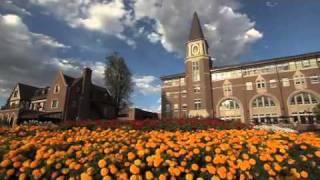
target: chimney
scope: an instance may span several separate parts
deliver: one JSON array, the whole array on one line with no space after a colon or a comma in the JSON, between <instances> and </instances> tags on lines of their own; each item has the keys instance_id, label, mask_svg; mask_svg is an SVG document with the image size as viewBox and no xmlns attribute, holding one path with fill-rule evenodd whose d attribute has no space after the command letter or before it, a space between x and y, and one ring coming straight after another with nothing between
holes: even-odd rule
<instances>
[{"instance_id":1,"label":"chimney","mask_svg":"<svg viewBox=\"0 0 320 180\"><path fill-rule=\"evenodd\" d=\"M82 78L83 78L82 85L82 93L84 94L88 93L89 90L91 85L92 71L90 68L87 67L83 69Z\"/></svg>"},{"instance_id":2,"label":"chimney","mask_svg":"<svg viewBox=\"0 0 320 180\"><path fill-rule=\"evenodd\" d=\"M90 100L91 86L92 86L91 82L92 70L89 68L87 67L83 69L82 78L82 83L80 99L79 104L78 114L78 118L81 119L81 120L90 118Z\"/></svg>"}]
</instances>

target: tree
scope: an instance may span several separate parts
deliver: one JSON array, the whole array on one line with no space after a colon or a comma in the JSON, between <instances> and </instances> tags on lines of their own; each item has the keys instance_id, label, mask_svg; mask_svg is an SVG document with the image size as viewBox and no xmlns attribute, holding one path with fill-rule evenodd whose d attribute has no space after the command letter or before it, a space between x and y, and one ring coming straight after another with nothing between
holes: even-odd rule
<instances>
[{"instance_id":1,"label":"tree","mask_svg":"<svg viewBox=\"0 0 320 180\"><path fill-rule=\"evenodd\" d=\"M128 67L125 62L124 58L119 55L118 53L114 52L113 51L110 56L106 57L105 72L105 82L106 86L112 97L113 103L115 110L115 115L118 116L120 111L128 105L130 101L129 100L130 94L132 93L133 89L132 75Z\"/></svg>"}]
</instances>

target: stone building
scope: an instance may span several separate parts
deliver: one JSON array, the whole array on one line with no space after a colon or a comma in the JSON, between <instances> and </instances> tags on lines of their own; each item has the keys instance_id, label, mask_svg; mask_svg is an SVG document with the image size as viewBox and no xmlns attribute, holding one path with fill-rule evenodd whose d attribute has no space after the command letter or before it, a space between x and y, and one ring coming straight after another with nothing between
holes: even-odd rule
<instances>
[{"instance_id":1,"label":"stone building","mask_svg":"<svg viewBox=\"0 0 320 180\"><path fill-rule=\"evenodd\" d=\"M57 74L49 87L41 88L19 83L16 85L8 99L6 104L0 111L0 122L12 125L20 123L29 120L51 120L56 121L81 119L79 120L94 119L105 119L114 117L114 108L111 102L111 97L107 90L92 83L91 78L92 74L92 70L86 67L83 71L82 76L78 78L71 77L66 75L61 71Z\"/></svg>"},{"instance_id":2,"label":"stone building","mask_svg":"<svg viewBox=\"0 0 320 180\"><path fill-rule=\"evenodd\" d=\"M170 75L161 77L162 83L162 118L192 118L196 117L207 118L218 118L224 120L236 120L247 123L276 123L280 121L287 121L301 123L315 123L315 117L313 111L314 106L320 102L320 52L316 52L293 56L283 57L240 64L218 67L212 64L211 58L208 52L208 44L202 31L200 23L196 12L194 15L189 38L186 44L185 73Z\"/></svg>"}]
</instances>

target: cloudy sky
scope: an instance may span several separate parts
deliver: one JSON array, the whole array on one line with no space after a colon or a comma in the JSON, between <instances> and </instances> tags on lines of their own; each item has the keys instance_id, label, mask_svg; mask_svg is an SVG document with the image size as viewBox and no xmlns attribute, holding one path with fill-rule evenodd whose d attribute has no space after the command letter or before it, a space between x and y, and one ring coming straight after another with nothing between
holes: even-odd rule
<instances>
[{"instance_id":1,"label":"cloudy sky","mask_svg":"<svg viewBox=\"0 0 320 180\"><path fill-rule=\"evenodd\" d=\"M17 82L27 83L37 86L44 86L48 85L59 69L72 76L79 76L83 67L88 66L94 70L94 82L103 86L103 73L105 57L113 51L119 52L125 59L134 75L135 89L131 99L135 106L155 111L160 109L160 76L184 72L184 48L189 32L193 12L197 10L206 37L209 43L211 56L215 59L214 66L224 65L316 51L320 50L319 42L320 28L318 21L320 17L320 1L316 0L303 1L299 0L264 1L224 0L78 0L0 0L0 106L4 103L11 90Z\"/></svg>"}]
</instances>

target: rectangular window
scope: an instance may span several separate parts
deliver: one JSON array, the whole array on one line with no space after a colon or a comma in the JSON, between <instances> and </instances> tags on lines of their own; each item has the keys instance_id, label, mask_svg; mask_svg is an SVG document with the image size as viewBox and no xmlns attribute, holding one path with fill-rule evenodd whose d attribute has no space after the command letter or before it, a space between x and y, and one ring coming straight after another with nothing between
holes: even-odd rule
<instances>
[{"instance_id":1,"label":"rectangular window","mask_svg":"<svg viewBox=\"0 0 320 180\"><path fill-rule=\"evenodd\" d=\"M200 93L200 86L194 86L194 93Z\"/></svg>"},{"instance_id":2,"label":"rectangular window","mask_svg":"<svg viewBox=\"0 0 320 180\"><path fill-rule=\"evenodd\" d=\"M277 80L274 79L269 81L270 83L270 88L276 88L277 86Z\"/></svg>"},{"instance_id":3,"label":"rectangular window","mask_svg":"<svg viewBox=\"0 0 320 180\"><path fill-rule=\"evenodd\" d=\"M57 100L53 100L51 104L51 107L54 108L58 108L58 101Z\"/></svg>"},{"instance_id":4,"label":"rectangular window","mask_svg":"<svg viewBox=\"0 0 320 180\"><path fill-rule=\"evenodd\" d=\"M178 104L174 104L174 111L178 111L179 109L179 105Z\"/></svg>"},{"instance_id":5,"label":"rectangular window","mask_svg":"<svg viewBox=\"0 0 320 180\"><path fill-rule=\"evenodd\" d=\"M197 60L196 62L192 62L192 75L193 81L200 81L200 72L199 63Z\"/></svg>"},{"instance_id":6,"label":"rectangular window","mask_svg":"<svg viewBox=\"0 0 320 180\"><path fill-rule=\"evenodd\" d=\"M182 110L185 111L187 110L187 104L183 104L182 106Z\"/></svg>"},{"instance_id":7,"label":"rectangular window","mask_svg":"<svg viewBox=\"0 0 320 180\"><path fill-rule=\"evenodd\" d=\"M304 60L302 63L303 67L310 67L310 61L308 60Z\"/></svg>"},{"instance_id":8,"label":"rectangular window","mask_svg":"<svg viewBox=\"0 0 320 180\"><path fill-rule=\"evenodd\" d=\"M253 90L253 87L252 82L246 82L246 90Z\"/></svg>"},{"instance_id":9,"label":"rectangular window","mask_svg":"<svg viewBox=\"0 0 320 180\"><path fill-rule=\"evenodd\" d=\"M194 109L197 110L201 109L201 99L195 99L194 102Z\"/></svg>"},{"instance_id":10,"label":"rectangular window","mask_svg":"<svg viewBox=\"0 0 320 180\"><path fill-rule=\"evenodd\" d=\"M320 76L311 76L310 78L311 84L316 84L320 83Z\"/></svg>"},{"instance_id":11,"label":"rectangular window","mask_svg":"<svg viewBox=\"0 0 320 180\"><path fill-rule=\"evenodd\" d=\"M289 79L288 78L284 78L283 77L282 82L283 87L289 87L290 85Z\"/></svg>"}]
</instances>

